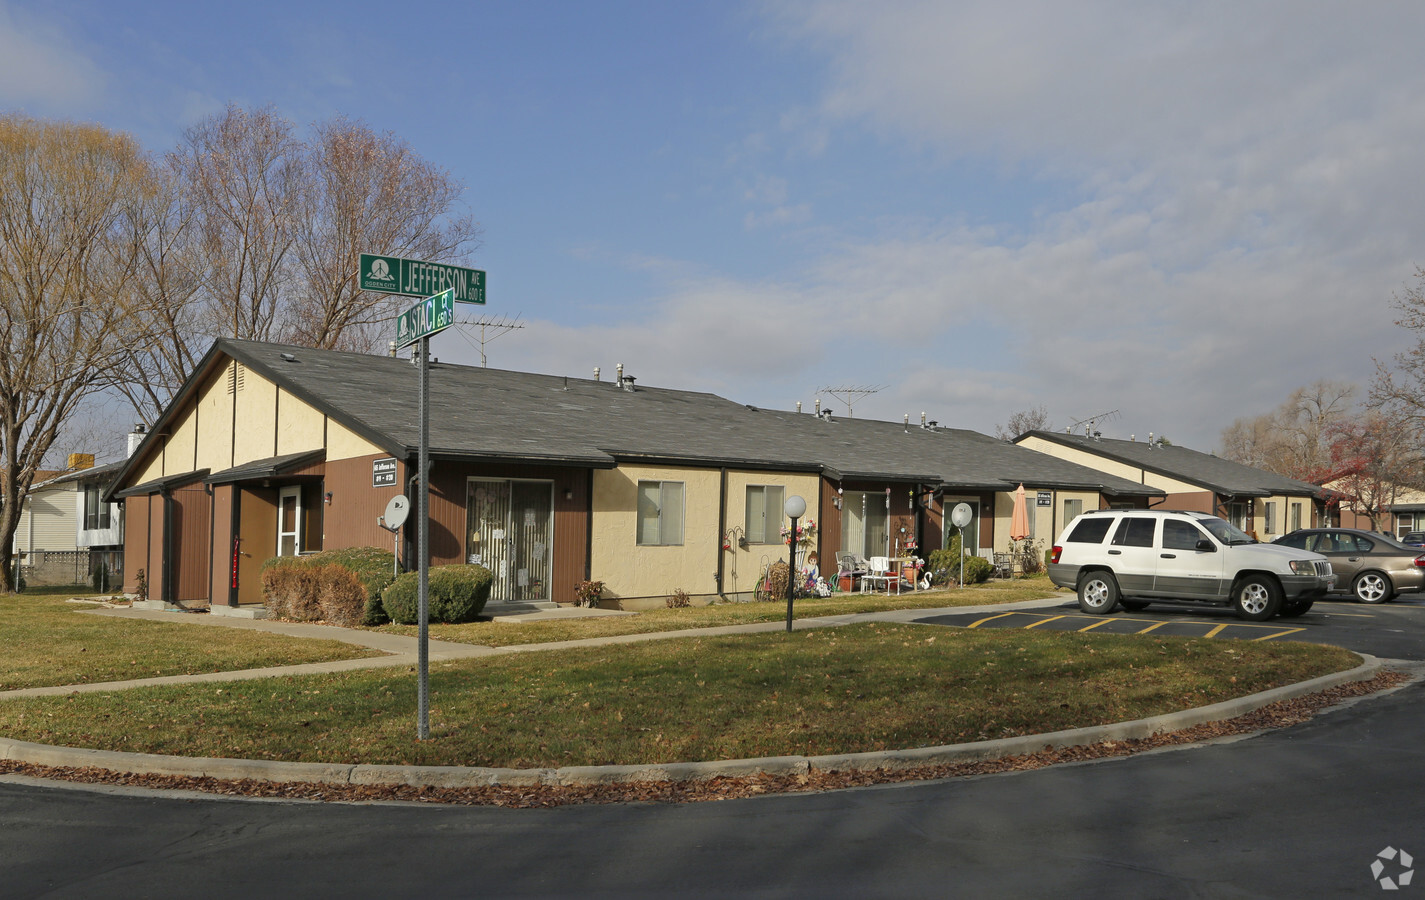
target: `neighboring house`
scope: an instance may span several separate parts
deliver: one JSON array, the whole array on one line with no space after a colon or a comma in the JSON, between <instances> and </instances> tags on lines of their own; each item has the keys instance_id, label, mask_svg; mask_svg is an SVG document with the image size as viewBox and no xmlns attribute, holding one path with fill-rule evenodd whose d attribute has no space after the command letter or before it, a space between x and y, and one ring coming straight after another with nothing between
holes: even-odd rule
<instances>
[{"instance_id":1,"label":"neighboring house","mask_svg":"<svg viewBox=\"0 0 1425 900\"><path fill-rule=\"evenodd\" d=\"M106 585L110 577L115 588L121 583L123 568L123 513L121 504L105 501L102 496L110 481L122 467L122 462L92 467L93 456L75 453L71 458L72 470L56 473L36 482L25 497L14 539L14 548L27 584L74 584L89 583L98 567L103 565Z\"/></svg>"},{"instance_id":2,"label":"neighboring house","mask_svg":"<svg viewBox=\"0 0 1425 900\"><path fill-rule=\"evenodd\" d=\"M1318 486L1180 446L1151 441L1108 439L1099 436L1033 431L1015 438L1018 445L1161 489L1167 496L1153 506L1214 514L1267 542L1297 528L1311 527L1321 519L1323 490Z\"/></svg>"},{"instance_id":3,"label":"neighboring house","mask_svg":"<svg viewBox=\"0 0 1425 900\"><path fill-rule=\"evenodd\" d=\"M431 564L477 562L496 574L490 610L527 602L573 601L578 581L602 580L606 597L632 607L657 605L678 589L698 598L751 593L766 565L786 557L782 503L794 493L804 497L818 533L803 549L817 549L828 571L839 549L893 556L915 538L923 555L942 544L944 508L964 499L978 508L970 548L1007 548L1012 492L1022 482L1030 494L1037 537L1050 541L1067 516L1112 503L1146 505L1163 491L964 431L756 409L711 394L637 386L621 372L614 382L431 364ZM214 345L117 476L110 493L126 507L127 589L144 570L150 598L170 603L230 607L261 603L260 567L270 557L352 546L394 547L378 520L392 497L408 492L418 450L416 371L410 360L222 339ZM408 566L414 563L413 516L396 543Z\"/></svg>"},{"instance_id":4,"label":"neighboring house","mask_svg":"<svg viewBox=\"0 0 1425 900\"><path fill-rule=\"evenodd\" d=\"M1386 485L1379 500L1381 509L1377 515L1374 529L1370 516L1347 494L1348 486L1336 481L1323 485L1337 502L1331 517L1332 524L1341 527L1383 531L1399 537L1411 531L1425 531L1425 492L1405 487Z\"/></svg>"}]
</instances>

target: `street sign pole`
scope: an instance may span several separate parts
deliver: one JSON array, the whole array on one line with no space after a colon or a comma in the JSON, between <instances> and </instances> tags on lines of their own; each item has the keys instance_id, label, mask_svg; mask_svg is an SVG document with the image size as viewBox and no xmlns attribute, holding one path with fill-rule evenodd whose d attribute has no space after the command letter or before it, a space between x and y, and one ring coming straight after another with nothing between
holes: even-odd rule
<instances>
[{"instance_id":1,"label":"street sign pole","mask_svg":"<svg viewBox=\"0 0 1425 900\"><path fill-rule=\"evenodd\" d=\"M418 739L424 741L430 738L429 719L428 649L429 543L429 452L428 443L429 421L428 401L429 385L429 335L420 337L418 344L419 366L419 431L418 476L420 480L418 523Z\"/></svg>"}]
</instances>

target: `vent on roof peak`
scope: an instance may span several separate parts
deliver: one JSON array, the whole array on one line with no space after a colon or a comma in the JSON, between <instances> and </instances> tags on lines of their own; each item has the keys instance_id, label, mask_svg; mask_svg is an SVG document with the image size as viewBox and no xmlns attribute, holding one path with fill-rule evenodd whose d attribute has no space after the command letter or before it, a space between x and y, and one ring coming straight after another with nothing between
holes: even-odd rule
<instances>
[{"instance_id":1,"label":"vent on roof peak","mask_svg":"<svg viewBox=\"0 0 1425 900\"><path fill-rule=\"evenodd\" d=\"M280 354L282 360L289 362L295 362L296 358L293 354L284 352Z\"/></svg>"}]
</instances>

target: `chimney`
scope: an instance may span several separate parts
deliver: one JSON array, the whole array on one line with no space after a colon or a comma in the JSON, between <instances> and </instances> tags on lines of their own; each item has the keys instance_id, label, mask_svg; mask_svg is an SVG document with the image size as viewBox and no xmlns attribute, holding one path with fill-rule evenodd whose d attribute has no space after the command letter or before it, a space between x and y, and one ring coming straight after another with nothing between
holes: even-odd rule
<instances>
[{"instance_id":1,"label":"chimney","mask_svg":"<svg viewBox=\"0 0 1425 900\"><path fill-rule=\"evenodd\" d=\"M127 449L126 458L131 457L146 436L146 426L142 423L136 423L132 432L127 435Z\"/></svg>"}]
</instances>

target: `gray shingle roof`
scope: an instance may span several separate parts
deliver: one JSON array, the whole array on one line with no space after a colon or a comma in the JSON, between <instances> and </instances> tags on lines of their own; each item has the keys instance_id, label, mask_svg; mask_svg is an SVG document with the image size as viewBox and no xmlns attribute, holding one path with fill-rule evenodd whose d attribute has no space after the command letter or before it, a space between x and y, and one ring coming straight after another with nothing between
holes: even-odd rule
<instances>
[{"instance_id":1,"label":"gray shingle roof","mask_svg":"<svg viewBox=\"0 0 1425 900\"><path fill-rule=\"evenodd\" d=\"M1316 495L1322 490L1319 486L1176 445L1158 445L1151 448L1149 443L1034 430L1016 440L1032 436L1065 446L1078 449L1184 481L1200 485L1219 494L1241 496L1269 496L1275 494L1297 494Z\"/></svg>"},{"instance_id":2,"label":"gray shingle roof","mask_svg":"<svg viewBox=\"0 0 1425 900\"><path fill-rule=\"evenodd\" d=\"M493 459L610 468L621 459L822 471L835 478L903 481L1009 491L1022 481L1027 487L1094 490L1129 496L1163 496L1161 491L969 431L945 428L929 430L894 423L757 409L708 393L641 386L630 392L609 381L525 373L441 363L430 369L431 451L436 458ZM418 445L418 372L408 359L220 339L204 362L211 367L227 354L396 456L413 455Z\"/></svg>"}]
</instances>

